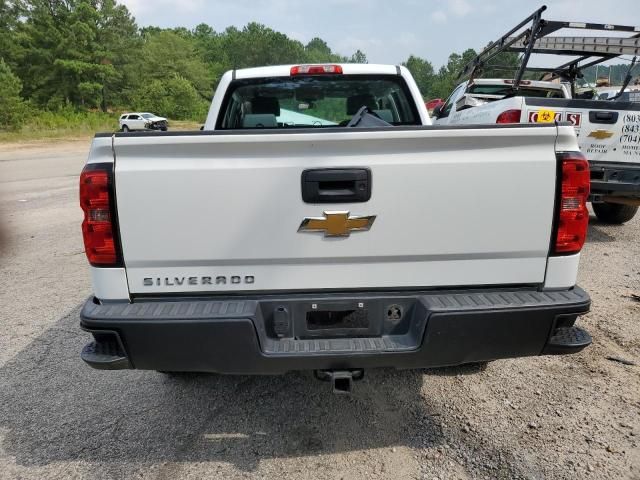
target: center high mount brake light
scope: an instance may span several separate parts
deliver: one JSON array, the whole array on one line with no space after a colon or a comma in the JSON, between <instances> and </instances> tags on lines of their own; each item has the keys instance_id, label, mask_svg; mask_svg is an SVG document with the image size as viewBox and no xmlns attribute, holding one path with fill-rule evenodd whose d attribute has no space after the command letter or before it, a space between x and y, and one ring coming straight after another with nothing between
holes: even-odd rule
<instances>
[{"instance_id":1,"label":"center high mount brake light","mask_svg":"<svg viewBox=\"0 0 640 480\"><path fill-rule=\"evenodd\" d=\"M326 64L318 65L313 65L306 64L302 65L292 66L290 70L290 76L305 75L328 74L342 74L344 69L339 65Z\"/></svg>"}]
</instances>

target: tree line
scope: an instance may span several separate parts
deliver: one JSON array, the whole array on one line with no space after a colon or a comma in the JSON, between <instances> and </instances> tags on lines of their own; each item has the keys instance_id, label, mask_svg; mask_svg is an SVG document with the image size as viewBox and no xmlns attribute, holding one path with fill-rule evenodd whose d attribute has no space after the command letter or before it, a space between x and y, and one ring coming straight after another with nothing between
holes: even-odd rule
<instances>
[{"instance_id":1,"label":"tree line","mask_svg":"<svg viewBox=\"0 0 640 480\"><path fill-rule=\"evenodd\" d=\"M101 111L125 109L153 111L171 118L203 120L213 91L222 74L229 69L265 65L297 63L348 62L367 63L366 54L358 50L348 57L333 51L325 41L317 37L305 44L258 23L250 23L242 28L230 27L219 33L204 22L192 29L178 28L139 27L126 7L113 0L0 0L0 128L19 127L29 116L42 111L76 110ZM446 96L452 87L456 71L462 61L475 53L471 49L461 55L452 54L447 65L436 72L430 62L412 55L404 63L414 74L425 97Z\"/></svg>"},{"instance_id":2,"label":"tree line","mask_svg":"<svg viewBox=\"0 0 640 480\"><path fill-rule=\"evenodd\" d=\"M41 112L147 110L175 119L190 119L200 121L204 118L214 89L223 73L229 69L265 65L297 63L348 62L367 63L366 54L359 50L348 57L333 51L323 39L317 37L305 44L259 23L249 23L242 28L230 27L218 32L204 22L192 29L178 28L139 27L126 7L113 0L0 0L0 129L19 128L28 118ZM447 97L455 85L460 68L477 54L472 48L462 53L452 53L446 64L437 70L428 60L412 55L403 64L412 72L425 99ZM502 63L517 64L517 54L503 54Z\"/></svg>"},{"instance_id":3,"label":"tree line","mask_svg":"<svg viewBox=\"0 0 640 480\"><path fill-rule=\"evenodd\" d=\"M359 50L348 57L335 53L321 38L314 38L305 44L258 23L250 23L241 29L230 27L219 33L204 22L193 29L177 28L139 27L126 7L113 0L0 0L0 128L19 127L33 112L75 109L108 111L114 109L150 110L172 118L201 120L205 116L212 93L222 74L229 69L274 64L328 62L367 62L365 54Z\"/></svg>"}]
</instances>

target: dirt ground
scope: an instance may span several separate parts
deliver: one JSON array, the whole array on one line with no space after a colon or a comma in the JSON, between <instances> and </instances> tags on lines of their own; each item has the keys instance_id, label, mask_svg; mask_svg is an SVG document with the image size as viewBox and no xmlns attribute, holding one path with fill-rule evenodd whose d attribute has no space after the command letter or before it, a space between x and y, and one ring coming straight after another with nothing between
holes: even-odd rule
<instances>
[{"instance_id":1,"label":"dirt ground","mask_svg":"<svg viewBox=\"0 0 640 480\"><path fill-rule=\"evenodd\" d=\"M594 335L594 345L578 355L495 361L483 370L466 367L423 371L372 370L348 398L331 395L327 385L313 380L309 374L298 373L277 377L232 377L212 375L173 377L146 371L97 372L82 364L78 352L90 338L78 328L79 304L92 292L80 234L81 213L77 203L77 177L89 150L87 140L33 145L0 144L0 224L5 230L0 266L0 479L117 478L385 479L577 479L640 479L640 303L633 295L640 295L640 217L623 226L604 226L592 217L588 243L583 252L578 283L592 295L593 311L579 321ZM606 357L619 357L636 363L629 366Z\"/></svg>"}]
</instances>

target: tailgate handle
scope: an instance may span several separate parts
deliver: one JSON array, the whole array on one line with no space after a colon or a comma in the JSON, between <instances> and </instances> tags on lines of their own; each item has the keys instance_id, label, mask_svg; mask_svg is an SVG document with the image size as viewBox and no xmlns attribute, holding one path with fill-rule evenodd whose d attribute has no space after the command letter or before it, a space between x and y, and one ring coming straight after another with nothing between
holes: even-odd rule
<instances>
[{"instance_id":1,"label":"tailgate handle","mask_svg":"<svg viewBox=\"0 0 640 480\"><path fill-rule=\"evenodd\" d=\"M618 117L618 112L612 111L589 111L589 119L590 123L613 124L617 123Z\"/></svg>"},{"instance_id":2,"label":"tailgate handle","mask_svg":"<svg viewBox=\"0 0 640 480\"><path fill-rule=\"evenodd\" d=\"M337 169L314 169L304 170L301 177L303 201L307 203L350 203L365 202L369 200L371 196L371 173L369 169Z\"/></svg>"}]
</instances>

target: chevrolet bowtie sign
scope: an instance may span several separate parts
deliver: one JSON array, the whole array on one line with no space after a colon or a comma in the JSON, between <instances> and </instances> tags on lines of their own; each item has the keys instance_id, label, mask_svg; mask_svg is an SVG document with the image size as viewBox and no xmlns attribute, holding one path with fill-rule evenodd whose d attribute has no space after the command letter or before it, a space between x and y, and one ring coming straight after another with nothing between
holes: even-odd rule
<instances>
[{"instance_id":1,"label":"chevrolet bowtie sign","mask_svg":"<svg viewBox=\"0 0 640 480\"><path fill-rule=\"evenodd\" d=\"M609 138L613 136L613 132L607 130L599 129L595 130L590 133L589 133L588 137L592 137L598 139L604 139Z\"/></svg>"},{"instance_id":2,"label":"chevrolet bowtie sign","mask_svg":"<svg viewBox=\"0 0 640 480\"><path fill-rule=\"evenodd\" d=\"M323 232L325 237L348 237L352 231L368 231L371 227L376 217L375 215L371 216L351 216L349 211L340 211L330 212L324 212L324 217L305 217L299 227L298 232Z\"/></svg>"}]
</instances>

